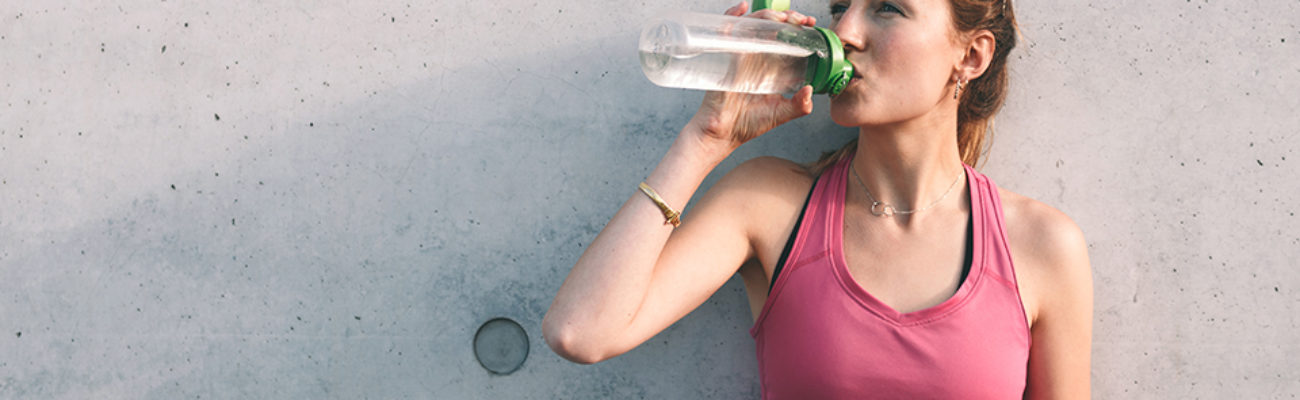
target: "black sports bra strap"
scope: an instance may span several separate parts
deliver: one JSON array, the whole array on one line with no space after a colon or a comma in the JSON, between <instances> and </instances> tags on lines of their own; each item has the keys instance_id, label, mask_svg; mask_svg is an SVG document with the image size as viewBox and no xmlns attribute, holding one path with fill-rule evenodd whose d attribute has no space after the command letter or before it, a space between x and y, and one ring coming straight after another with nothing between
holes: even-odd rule
<instances>
[{"instance_id":1,"label":"black sports bra strap","mask_svg":"<svg viewBox=\"0 0 1300 400\"><path fill-rule=\"evenodd\" d=\"M810 189L800 213L784 247L782 252L774 268L772 278L769 284L769 296L781 271L786 263L793 246L795 242L808 206L810 200L817 183L821 179L815 179Z\"/></svg>"},{"instance_id":2,"label":"black sports bra strap","mask_svg":"<svg viewBox=\"0 0 1300 400\"><path fill-rule=\"evenodd\" d=\"M959 282L965 283L971 269L971 265L973 264L973 248L974 244L973 240L974 232L974 221L973 219L974 211L972 211L967 224L965 248L962 267L963 267Z\"/></svg>"}]
</instances>

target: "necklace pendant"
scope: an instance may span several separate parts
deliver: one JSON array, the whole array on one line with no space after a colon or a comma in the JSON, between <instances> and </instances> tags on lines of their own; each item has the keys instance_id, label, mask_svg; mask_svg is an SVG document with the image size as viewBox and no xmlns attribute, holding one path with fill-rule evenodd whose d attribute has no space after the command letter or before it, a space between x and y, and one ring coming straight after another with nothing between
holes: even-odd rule
<instances>
[{"instance_id":1,"label":"necklace pendant","mask_svg":"<svg viewBox=\"0 0 1300 400\"><path fill-rule=\"evenodd\" d=\"M895 208L891 205L877 201L873 201L871 206L870 211L873 215L880 217L892 217L896 212Z\"/></svg>"}]
</instances>

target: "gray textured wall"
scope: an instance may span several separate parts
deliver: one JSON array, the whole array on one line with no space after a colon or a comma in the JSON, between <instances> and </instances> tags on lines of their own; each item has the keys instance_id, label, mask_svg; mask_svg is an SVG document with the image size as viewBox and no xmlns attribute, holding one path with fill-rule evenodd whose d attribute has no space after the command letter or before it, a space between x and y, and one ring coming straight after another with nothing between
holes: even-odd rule
<instances>
[{"instance_id":1,"label":"gray textured wall","mask_svg":"<svg viewBox=\"0 0 1300 400\"><path fill-rule=\"evenodd\" d=\"M634 51L636 32L647 17L672 8L716 12L731 5L724 1L608 2L331 2L174 1L50 2L27 0L0 4L0 398L754 398L758 389L743 288L734 280L694 313L633 352L593 367L569 364L548 351L540 337L540 319L572 262L662 153L698 103L699 93L653 87L641 76ZM1093 383L1096 398L1294 398L1300 391L1300 269L1300 204L1296 170L1300 157L1300 4L1293 1L1241 2L1194 0L1127 2L1045 0L1019 3L1024 42L1014 55L1013 91L985 171L1004 187L1041 199L1072 215L1089 238L1097 285ZM818 112L744 147L719 169L765 153L806 161L853 135L829 122L821 98ZM470 344L479 324L498 316L516 319L528 330L533 351L521 370L507 376L492 376L475 361ZM794 2L825 17L824 4Z\"/></svg>"}]
</instances>

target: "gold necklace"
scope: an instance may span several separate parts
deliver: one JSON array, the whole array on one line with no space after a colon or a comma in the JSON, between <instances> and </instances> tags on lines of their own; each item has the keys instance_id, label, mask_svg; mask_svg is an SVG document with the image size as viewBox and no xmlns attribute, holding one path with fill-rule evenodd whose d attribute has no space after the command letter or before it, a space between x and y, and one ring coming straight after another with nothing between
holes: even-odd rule
<instances>
[{"instance_id":1,"label":"gold necklace","mask_svg":"<svg viewBox=\"0 0 1300 400\"><path fill-rule=\"evenodd\" d=\"M870 212L874 215L880 217L891 217L896 214L908 215L929 209L940 202L946 197L965 174L965 168L963 167L957 177L942 195L933 202L926 206L918 209L910 210L899 210L893 205L876 200L862 180L856 170L855 166L855 162L849 166L854 177L872 202Z\"/></svg>"}]
</instances>

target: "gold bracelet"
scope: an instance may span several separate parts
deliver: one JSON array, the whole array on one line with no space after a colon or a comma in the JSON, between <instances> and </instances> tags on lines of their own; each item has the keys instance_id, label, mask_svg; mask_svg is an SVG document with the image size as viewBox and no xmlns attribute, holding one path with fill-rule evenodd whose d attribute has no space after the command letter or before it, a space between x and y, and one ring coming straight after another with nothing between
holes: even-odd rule
<instances>
[{"instance_id":1,"label":"gold bracelet","mask_svg":"<svg viewBox=\"0 0 1300 400\"><path fill-rule=\"evenodd\" d=\"M659 207L665 218L665 224L670 224L674 227L680 226L680 212L671 208L653 189L644 182L639 183L639 189L645 194Z\"/></svg>"}]
</instances>

